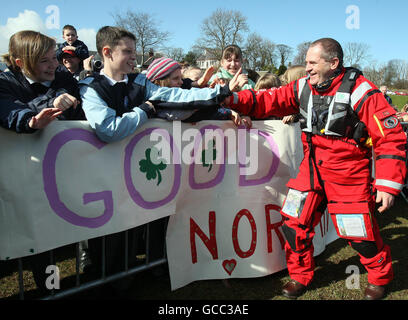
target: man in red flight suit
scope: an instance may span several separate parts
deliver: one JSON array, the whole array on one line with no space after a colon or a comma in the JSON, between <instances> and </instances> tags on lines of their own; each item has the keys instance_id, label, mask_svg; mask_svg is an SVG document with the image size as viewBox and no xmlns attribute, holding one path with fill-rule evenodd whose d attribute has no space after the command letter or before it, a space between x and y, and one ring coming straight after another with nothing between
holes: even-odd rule
<instances>
[{"instance_id":1,"label":"man in red flight suit","mask_svg":"<svg viewBox=\"0 0 408 320\"><path fill-rule=\"evenodd\" d=\"M309 75L276 90L258 91L247 90L236 93L226 100L226 104L241 113L259 118L265 118L272 115L280 117L300 112L304 155L297 177L288 181L289 190L281 211L284 218L283 231L287 239L285 248L288 271L291 279L283 288L282 292L286 297L295 298L301 295L312 281L314 272L313 245L314 228L319 222L322 214L327 206L339 237L347 239L350 245L358 252L361 262L368 272L368 285L365 291L365 299L379 299L383 297L385 287L393 278L393 273L389 246L383 243L374 214L376 202L381 204L377 211L382 212L393 206L394 198L402 189L406 172L405 161L405 137L394 110L387 102L379 90L356 69L343 67L343 52L339 42L330 38L323 38L312 43L306 55L306 70ZM367 143L371 138L374 152L375 170L375 179L372 179L371 167L372 149Z\"/></svg>"}]
</instances>

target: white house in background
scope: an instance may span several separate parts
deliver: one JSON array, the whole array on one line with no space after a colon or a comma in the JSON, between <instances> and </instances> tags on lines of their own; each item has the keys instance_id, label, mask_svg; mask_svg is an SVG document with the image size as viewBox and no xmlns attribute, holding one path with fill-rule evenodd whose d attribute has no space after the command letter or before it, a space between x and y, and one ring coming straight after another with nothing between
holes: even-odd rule
<instances>
[{"instance_id":1,"label":"white house in background","mask_svg":"<svg viewBox=\"0 0 408 320\"><path fill-rule=\"evenodd\" d=\"M212 54L205 50L203 54L196 60L197 62L197 66L202 69L206 69L211 66L217 67L219 64L219 62L217 58Z\"/></svg>"}]
</instances>

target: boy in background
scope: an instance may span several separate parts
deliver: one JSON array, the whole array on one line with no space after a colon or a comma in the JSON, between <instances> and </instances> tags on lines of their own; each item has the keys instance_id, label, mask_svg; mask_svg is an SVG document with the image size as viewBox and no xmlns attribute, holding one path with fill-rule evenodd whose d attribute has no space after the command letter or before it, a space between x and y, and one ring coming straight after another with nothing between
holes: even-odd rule
<instances>
[{"instance_id":1,"label":"boy in background","mask_svg":"<svg viewBox=\"0 0 408 320\"><path fill-rule=\"evenodd\" d=\"M63 43L58 45L57 54L57 58L59 62L61 62L64 51L70 51L74 52L75 56L82 60L84 60L89 57L89 53L88 48L85 43L79 40L77 34L76 28L71 25L65 25L63 28L63 39L66 41Z\"/></svg>"}]
</instances>

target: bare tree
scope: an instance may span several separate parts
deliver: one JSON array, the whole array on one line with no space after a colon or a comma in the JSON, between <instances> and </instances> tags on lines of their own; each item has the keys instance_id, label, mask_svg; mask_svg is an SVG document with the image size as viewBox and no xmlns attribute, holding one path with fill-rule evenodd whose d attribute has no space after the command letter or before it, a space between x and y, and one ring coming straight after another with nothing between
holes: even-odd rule
<instances>
[{"instance_id":1,"label":"bare tree","mask_svg":"<svg viewBox=\"0 0 408 320\"><path fill-rule=\"evenodd\" d=\"M272 71L276 67L275 64L276 56L275 52L276 46L273 42L267 39L263 38L257 33L253 33L248 36L246 44L244 50L246 59L248 62L249 69L250 68L257 71L262 70Z\"/></svg>"},{"instance_id":2,"label":"bare tree","mask_svg":"<svg viewBox=\"0 0 408 320\"><path fill-rule=\"evenodd\" d=\"M392 86L396 88L402 89L406 87L408 80L408 65L406 61L399 59L391 59L387 64L386 74L385 77L385 81L384 81L387 85Z\"/></svg>"},{"instance_id":3,"label":"bare tree","mask_svg":"<svg viewBox=\"0 0 408 320\"><path fill-rule=\"evenodd\" d=\"M287 62L290 58L292 54L293 50L292 48L286 45L282 44L278 44L276 47L278 54L279 59L280 57L280 64L281 66L285 66Z\"/></svg>"},{"instance_id":4,"label":"bare tree","mask_svg":"<svg viewBox=\"0 0 408 320\"><path fill-rule=\"evenodd\" d=\"M363 69L363 73L366 78L371 81L379 87L380 86L385 83L385 78L387 70L387 65L383 64L378 65L375 61L371 61L368 65L368 66Z\"/></svg>"},{"instance_id":5,"label":"bare tree","mask_svg":"<svg viewBox=\"0 0 408 320\"><path fill-rule=\"evenodd\" d=\"M141 59L140 64L143 65L146 52L151 48L156 48L162 46L169 38L169 32L161 31L158 27L159 23L155 21L152 15L148 13L140 12L135 12L128 9L124 14L118 13L112 14L115 21L116 26L121 27L131 32L135 35L136 39L136 49L141 55Z\"/></svg>"},{"instance_id":6,"label":"bare tree","mask_svg":"<svg viewBox=\"0 0 408 320\"><path fill-rule=\"evenodd\" d=\"M169 47L171 48L165 48L164 51L166 57L172 59L176 61L181 61L184 59L185 55L184 50L181 48L173 48Z\"/></svg>"},{"instance_id":7,"label":"bare tree","mask_svg":"<svg viewBox=\"0 0 408 320\"><path fill-rule=\"evenodd\" d=\"M344 65L347 66L352 66L356 67L360 65L365 62L367 62L370 57L369 52L369 45L363 43L351 42L347 42L343 48L344 52Z\"/></svg>"},{"instance_id":8,"label":"bare tree","mask_svg":"<svg viewBox=\"0 0 408 320\"><path fill-rule=\"evenodd\" d=\"M297 53L293 60L293 64L296 65L305 65L306 55L309 48L312 42L308 41L304 42L303 42L297 45Z\"/></svg>"},{"instance_id":9,"label":"bare tree","mask_svg":"<svg viewBox=\"0 0 408 320\"><path fill-rule=\"evenodd\" d=\"M241 12L233 10L229 10L217 9L211 16L203 20L201 24L201 37L196 42L195 47L204 50L206 50L214 55L221 60L223 48L231 44L241 45L243 38L243 34L249 30L246 17Z\"/></svg>"}]
</instances>

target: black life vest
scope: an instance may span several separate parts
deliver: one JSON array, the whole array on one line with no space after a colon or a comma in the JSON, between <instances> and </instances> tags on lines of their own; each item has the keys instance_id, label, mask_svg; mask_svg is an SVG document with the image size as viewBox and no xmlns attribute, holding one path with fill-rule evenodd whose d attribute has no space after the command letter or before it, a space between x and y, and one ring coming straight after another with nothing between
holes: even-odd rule
<instances>
[{"instance_id":1,"label":"black life vest","mask_svg":"<svg viewBox=\"0 0 408 320\"><path fill-rule=\"evenodd\" d=\"M310 87L307 82L307 78L303 78L299 80L298 96L300 107L300 113L303 118L300 122L302 130L311 134L324 135L339 137L353 138L357 143L361 143L366 138L367 134L364 123L360 121L356 113L351 105L351 93L358 77L363 73L355 68L346 68L341 84L334 96L329 96L313 95Z\"/></svg>"}]
</instances>

